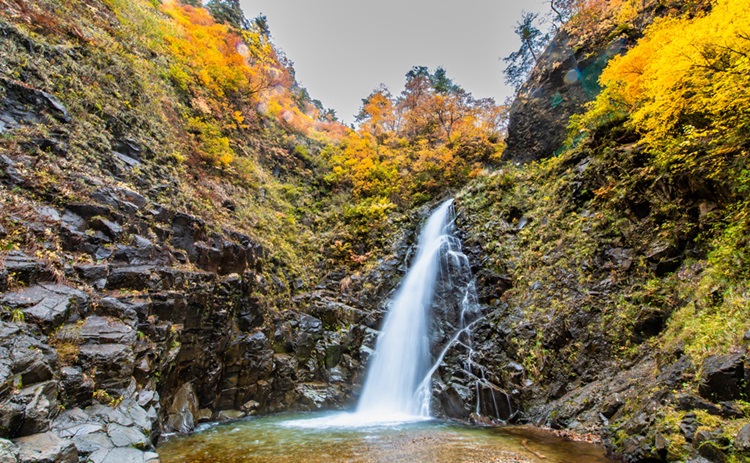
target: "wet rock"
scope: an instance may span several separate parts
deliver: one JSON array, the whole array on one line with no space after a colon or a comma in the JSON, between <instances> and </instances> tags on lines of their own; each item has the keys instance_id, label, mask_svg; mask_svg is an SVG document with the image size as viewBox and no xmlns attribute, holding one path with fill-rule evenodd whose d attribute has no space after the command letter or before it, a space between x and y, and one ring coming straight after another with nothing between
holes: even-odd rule
<instances>
[{"instance_id":1,"label":"wet rock","mask_svg":"<svg viewBox=\"0 0 750 463\"><path fill-rule=\"evenodd\" d=\"M36 434L17 439L15 442L19 450L19 463L78 463L78 458L77 451L71 440L61 438L51 432Z\"/></svg>"},{"instance_id":2,"label":"wet rock","mask_svg":"<svg viewBox=\"0 0 750 463\"><path fill-rule=\"evenodd\" d=\"M0 303L12 308L22 308L27 321L39 325L45 333L49 333L66 321L76 319L85 313L88 307L89 299L88 295L76 289L63 285L47 283L33 286L16 293L9 293L0 299Z\"/></svg>"},{"instance_id":3,"label":"wet rock","mask_svg":"<svg viewBox=\"0 0 750 463\"><path fill-rule=\"evenodd\" d=\"M213 412L209 409L199 409L195 417L194 417L196 422L199 423L203 423L211 421L213 416Z\"/></svg>"},{"instance_id":4,"label":"wet rock","mask_svg":"<svg viewBox=\"0 0 750 463\"><path fill-rule=\"evenodd\" d=\"M218 422L232 421L240 419L246 416L245 412L238 410L223 410L218 413L217 418Z\"/></svg>"},{"instance_id":5,"label":"wet rock","mask_svg":"<svg viewBox=\"0 0 750 463\"><path fill-rule=\"evenodd\" d=\"M17 463L19 454L17 447L12 441L0 438L0 463Z\"/></svg>"},{"instance_id":6,"label":"wet rock","mask_svg":"<svg viewBox=\"0 0 750 463\"><path fill-rule=\"evenodd\" d=\"M131 327L135 328L140 318L146 320L148 312L148 303L146 302L126 298L120 299L112 297L106 297L101 299L97 308L98 315L113 317L119 319Z\"/></svg>"},{"instance_id":7,"label":"wet rock","mask_svg":"<svg viewBox=\"0 0 750 463\"><path fill-rule=\"evenodd\" d=\"M86 344L80 347L79 358L81 364L85 365L89 368L97 370L94 379L97 389L103 389L107 391L113 391L127 386L134 371L134 354L132 349L129 345L115 344Z\"/></svg>"},{"instance_id":8,"label":"wet rock","mask_svg":"<svg viewBox=\"0 0 750 463\"><path fill-rule=\"evenodd\" d=\"M480 415L486 416L506 421L513 415L516 409L511 398L511 396L497 386L486 381L484 381L478 385L478 395Z\"/></svg>"},{"instance_id":9,"label":"wet rock","mask_svg":"<svg viewBox=\"0 0 750 463\"><path fill-rule=\"evenodd\" d=\"M118 246L117 250L114 254L113 260L116 262L124 262L134 266L141 266L149 263L153 264L157 262L156 255L156 248L149 240L139 235L134 235L131 241L131 246Z\"/></svg>"},{"instance_id":10,"label":"wet rock","mask_svg":"<svg viewBox=\"0 0 750 463\"><path fill-rule=\"evenodd\" d=\"M195 417L198 410L198 402L195 392L191 383L186 383L176 391L167 410L167 416L165 426L166 432L176 432L185 434L190 432L194 429L196 422Z\"/></svg>"},{"instance_id":11,"label":"wet rock","mask_svg":"<svg viewBox=\"0 0 750 463\"><path fill-rule=\"evenodd\" d=\"M58 359L57 354L51 347L35 338L19 332L14 336L3 339L3 343L8 347L8 357L6 357L10 362L10 366L12 373L20 378L22 384L31 385L52 379L54 372L58 365Z\"/></svg>"},{"instance_id":12,"label":"wet rock","mask_svg":"<svg viewBox=\"0 0 750 463\"><path fill-rule=\"evenodd\" d=\"M62 404L68 408L77 407L84 407L91 405L94 389L94 383L91 379L84 375L80 367L66 366L60 370L61 391L60 398Z\"/></svg>"},{"instance_id":13,"label":"wet rock","mask_svg":"<svg viewBox=\"0 0 750 463\"><path fill-rule=\"evenodd\" d=\"M699 392L701 396L714 402L723 401L728 401L741 399L745 395L744 372L744 362L745 358L744 354L738 353L731 354L712 356L706 359L701 366L702 378L699 388Z\"/></svg>"}]
</instances>

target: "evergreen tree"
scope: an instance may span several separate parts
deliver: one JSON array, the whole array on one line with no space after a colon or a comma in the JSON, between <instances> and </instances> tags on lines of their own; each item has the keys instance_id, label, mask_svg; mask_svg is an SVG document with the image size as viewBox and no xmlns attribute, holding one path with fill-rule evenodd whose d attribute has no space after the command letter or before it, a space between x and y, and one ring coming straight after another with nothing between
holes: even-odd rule
<instances>
[{"instance_id":1,"label":"evergreen tree","mask_svg":"<svg viewBox=\"0 0 750 463\"><path fill-rule=\"evenodd\" d=\"M240 29L247 29L250 27L250 23L245 17L240 5L239 0L211 0L206 4L206 8L209 10L216 21L225 23Z\"/></svg>"},{"instance_id":2,"label":"evergreen tree","mask_svg":"<svg viewBox=\"0 0 750 463\"><path fill-rule=\"evenodd\" d=\"M538 60L538 57L549 40L549 35L544 33L535 25L538 15L535 13L523 12L521 21L516 25L515 32L521 40L521 46L518 51L512 53L502 60L508 65L504 71L506 82L518 89L523 85L534 66Z\"/></svg>"}]
</instances>

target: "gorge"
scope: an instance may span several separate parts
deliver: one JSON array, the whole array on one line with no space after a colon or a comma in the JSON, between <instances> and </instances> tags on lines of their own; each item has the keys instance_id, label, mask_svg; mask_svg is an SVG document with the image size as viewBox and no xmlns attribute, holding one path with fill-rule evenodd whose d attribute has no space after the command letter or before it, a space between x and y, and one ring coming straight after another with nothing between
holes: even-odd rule
<instances>
[{"instance_id":1,"label":"gorge","mask_svg":"<svg viewBox=\"0 0 750 463\"><path fill-rule=\"evenodd\" d=\"M291 62L273 45L267 23L236 16L225 0L0 0L0 462L149 462L181 460L180 445L232 446L238 458L275 456L289 460L353 461L401 458L455 461L504 459L560 461L607 461L603 453L625 462L742 462L750 460L750 216L748 152L750 145L750 4L744 0L632 0L575 2L509 106L471 96L441 68L413 67L400 94L379 87L364 99L357 129L341 124L297 82ZM382 413L417 417L416 422L347 430L319 426L345 409L371 417ZM602 448L550 437L540 427L565 437L601 441ZM253 444L264 435L281 446L269 452ZM404 372L402 388L387 375ZM322 428L288 427L290 421Z\"/></svg>"}]
</instances>

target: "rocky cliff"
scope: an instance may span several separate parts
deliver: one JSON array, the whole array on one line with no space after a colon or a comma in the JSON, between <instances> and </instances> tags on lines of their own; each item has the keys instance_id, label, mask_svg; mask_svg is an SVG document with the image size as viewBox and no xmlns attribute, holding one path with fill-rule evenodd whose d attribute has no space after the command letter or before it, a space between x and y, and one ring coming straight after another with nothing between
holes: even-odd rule
<instances>
[{"instance_id":1,"label":"rocky cliff","mask_svg":"<svg viewBox=\"0 0 750 463\"><path fill-rule=\"evenodd\" d=\"M210 80L197 85L175 51L160 43L163 20L204 14L188 7L177 12L159 8L158 2L77 1L62 10L58 2L0 0L0 169L0 462L157 461L153 445L163 433L192 431L197 423L273 412L346 407L355 397L387 300L409 263L416 230L430 206L406 213L377 210L394 235L371 241L391 243L380 249L349 249L340 240L346 196L327 183L320 120L303 119L311 105L261 32L246 31L243 44L274 65L269 75L287 76L270 87L281 100L242 100L259 97ZM567 134L568 118L597 96L599 74L609 58L631 49L654 18L708 11L704 2L640 2L641 8L630 18L606 17L586 36L582 23L571 23L554 39L511 109L505 164L476 177L457 197L457 228L476 279L468 281L453 256L446 256L434 306L433 355L446 354L435 376L433 410L442 416L483 424L527 422L573 432L600 434L612 452L628 461L746 461L750 445L746 232L743 173L746 137L721 152L734 157L720 159L734 177L697 175L662 168L640 134L618 116L584 134ZM193 25L214 21L201 15Z\"/></svg>"}]
</instances>

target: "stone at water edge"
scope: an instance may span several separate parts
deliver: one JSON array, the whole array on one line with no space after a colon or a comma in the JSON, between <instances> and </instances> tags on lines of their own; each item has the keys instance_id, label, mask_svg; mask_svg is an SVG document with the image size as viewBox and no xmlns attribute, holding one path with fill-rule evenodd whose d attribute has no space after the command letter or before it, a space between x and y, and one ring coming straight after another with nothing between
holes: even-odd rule
<instances>
[{"instance_id":1,"label":"stone at water edge","mask_svg":"<svg viewBox=\"0 0 750 463\"><path fill-rule=\"evenodd\" d=\"M735 438L734 442L734 446L737 450L746 452L750 450L750 424L747 424L740 430Z\"/></svg>"},{"instance_id":2,"label":"stone at water edge","mask_svg":"<svg viewBox=\"0 0 750 463\"><path fill-rule=\"evenodd\" d=\"M19 450L18 463L78 463L78 456L76 448L69 439L62 439L52 432L36 434L17 439L15 442Z\"/></svg>"},{"instance_id":3,"label":"stone at water edge","mask_svg":"<svg viewBox=\"0 0 750 463\"><path fill-rule=\"evenodd\" d=\"M12 441L5 439L0 438L0 463L17 463L18 459L18 448Z\"/></svg>"}]
</instances>

